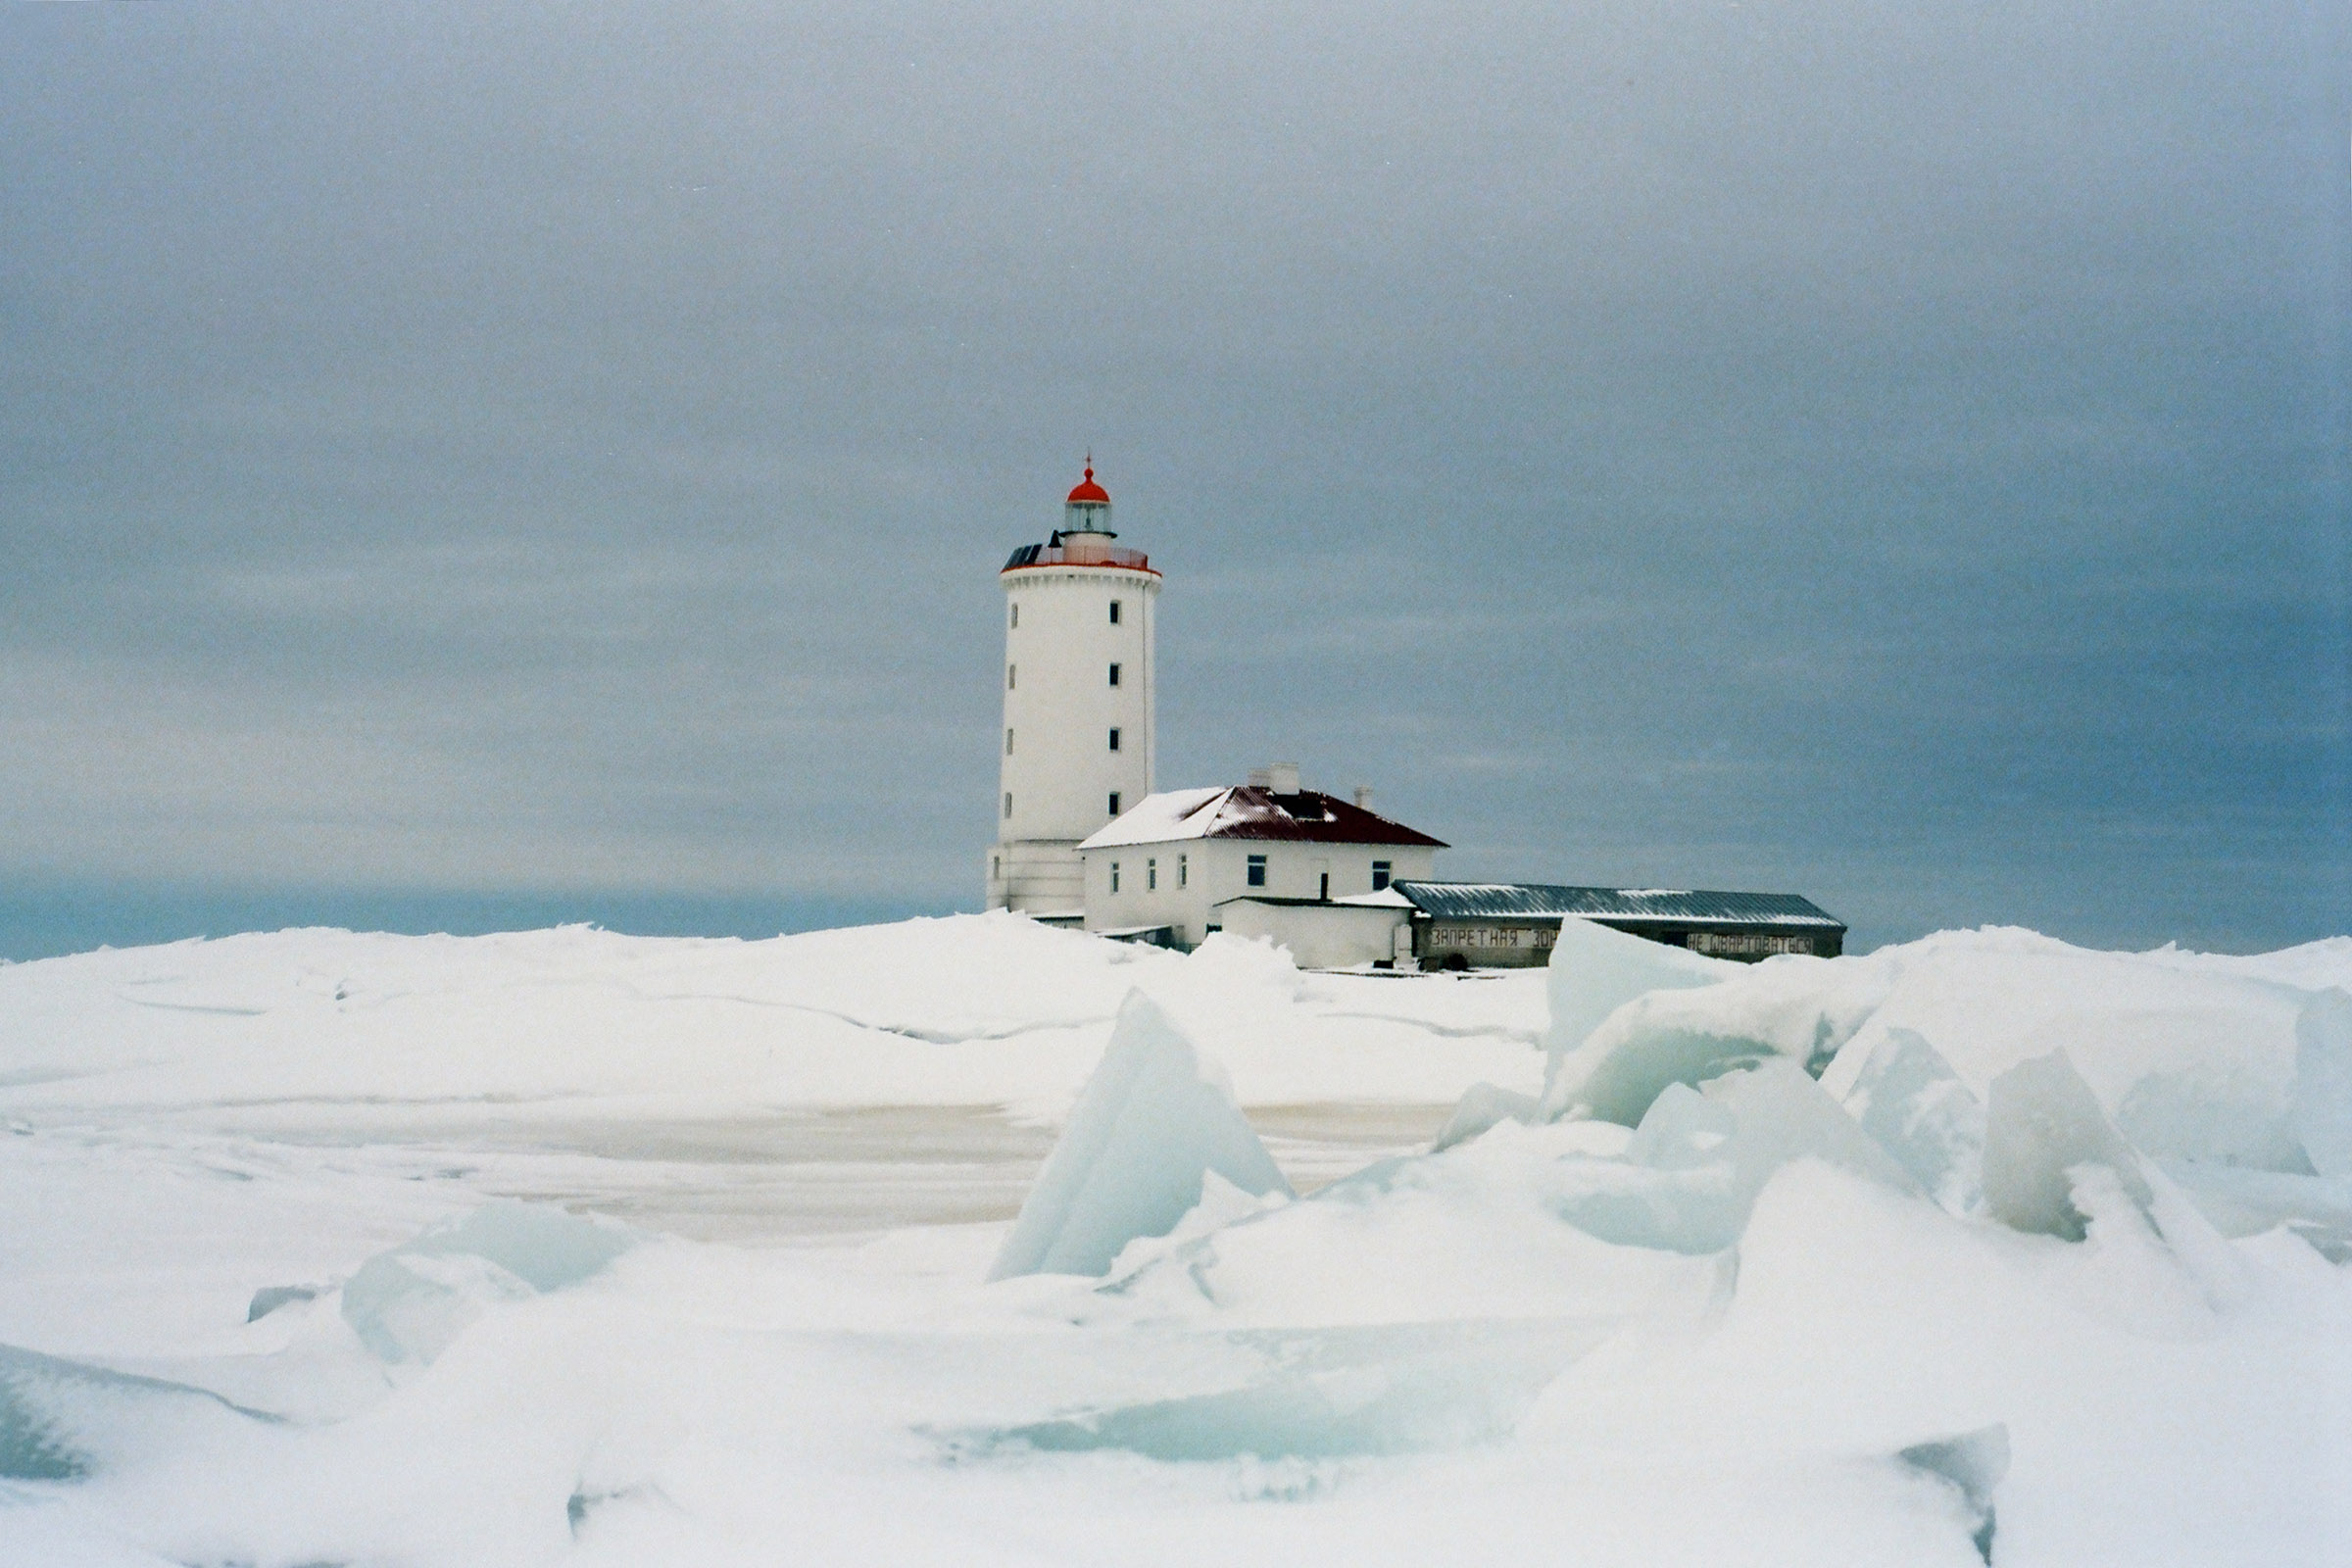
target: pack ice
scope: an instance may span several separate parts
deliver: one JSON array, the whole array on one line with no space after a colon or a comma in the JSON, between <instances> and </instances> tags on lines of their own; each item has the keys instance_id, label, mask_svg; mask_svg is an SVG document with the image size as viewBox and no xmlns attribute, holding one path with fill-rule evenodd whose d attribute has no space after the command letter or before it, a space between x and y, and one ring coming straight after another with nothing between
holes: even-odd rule
<instances>
[{"instance_id":1,"label":"pack ice","mask_svg":"<svg viewBox=\"0 0 2352 1568\"><path fill-rule=\"evenodd\" d=\"M1042 1272L1101 1276L1132 1241L1164 1236L1217 1189L1206 1184L1213 1178L1251 1198L1291 1190L1236 1102L1221 1067L1203 1056L1164 1006L1137 991L1123 1003L1102 1061L1085 1086L990 1272L991 1280Z\"/></svg>"},{"instance_id":2,"label":"pack ice","mask_svg":"<svg viewBox=\"0 0 2352 1568\"><path fill-rule=\"evenodd\" d=\"M1179 958L995 918L734 945L666 945L571 932L431 945L304 932L0 970L0 1562L136 1563L1351 1562L1403 1565L1558 1555L1583 1563L2264 1564L2342 1561L2352 1530L2352 939L2259 956L2090 953L2015 929L1953 932L1849 958L1722 965L1579 923L1543 975L1484 979L1303 976L1275 950L1222 942ZM905 1144L896 1171L933 1191L977 1179L915 1096L1056 1135L1015 1216L694 1240L662 1221L663 1194L707 1182L733 1201L845 1179L827 1152L772 1166L742 1152L827 1117ZM1294 1128L1460 1099L1443 1150L1387 1156L1293 1198L1278 1161L1309 1157L1257 1115Z\"/></svg>"},{"instance_id":3,"label":"pack ice","mask_svg":"<svg viewBox=\"0 0 2352 1568\"><path fill-rule=\"evenodd\" d=\"M340 1314L369 1350L388 1363L429 1362L488 1306L579 1283L629 1249L636 1240L621 1226L547 1204L500 1201L430 1227L411 1241L366 1260L340 1291Z\"/></svg>"},{"instance_id":4,"label":"pack ice","mask_svg":"<svg viewBox=\"0 0 2352 1568\"><path fill-rule=\"evenodd\" d=\"M2027 1228L2078 1234L2082 1216L2064 1217L2057 1157L2108 1166L2135 1194L2150 1163L2180 1185L2214 1224L2235 1237L2289 1223L2328 1252L2342 1254L2347 1191L2341 1179L2352 1145L2352 1001L2340 987L2312 985L2344 951L2342 940L2266 960L2213 957L2168 950L2146 955L2087 954L2028 931L1953 932L1855 959L1776 958L1700 988L1687 978L1624 1003L1572 1042L1585 1016L1556 1011L1545 1112L1637 1123L1668 1089L1775 1060L1810 1070L1879 1146L1948 1211L1975 1214L1986 1205L1988 1144L1997 1213Z\"/></svg>"}]
</instances>

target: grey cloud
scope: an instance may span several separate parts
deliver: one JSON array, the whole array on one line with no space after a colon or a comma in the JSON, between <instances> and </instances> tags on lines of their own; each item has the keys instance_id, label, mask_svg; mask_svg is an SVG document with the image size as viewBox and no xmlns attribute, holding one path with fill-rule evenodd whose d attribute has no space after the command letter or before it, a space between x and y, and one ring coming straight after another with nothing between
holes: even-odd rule
<instances>
[{"instance_id":1,"label":"grey cloud","mask_svg":"<svg viewBox=\"0 0 2352 1568\"><path fill-rule=\"evenodd\" d=\"M1094 443L1130 536L1166 567L1162 783L1228 777L1278 751L1455 841L1461 874L1790 885L1854 917L1864 940L2004 917L2093 940L2289 941L2352 922L2345 464L2352 280L2344 20L2337 9L1671 2L1642 8L800 6L12 7L0 24L0 872L473 888L829 889L968 904L990 805L999 561L1045 527L1076 453Z\"/></svg>"}]
</instances>

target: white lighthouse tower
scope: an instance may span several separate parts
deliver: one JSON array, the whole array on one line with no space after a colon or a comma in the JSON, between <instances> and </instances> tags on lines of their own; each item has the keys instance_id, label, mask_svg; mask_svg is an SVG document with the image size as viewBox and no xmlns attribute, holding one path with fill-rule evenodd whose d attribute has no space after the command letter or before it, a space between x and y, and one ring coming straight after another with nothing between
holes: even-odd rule
<instances>
[{"instance_id":1,"label":"white lighthouse tower","mask_svg":"<svg viewBox=\"0 0 2352 1568\"><path fill-rule=\"evenodd\" d=\"M988 852L987 906L1076 917L1084 904L1083 868L1076 845L1152 792L1154 771L1155 603L1162 579L1143 552L1115 547L1108 493L1095 481L1090 457L1084 479L1068 493L1063 522L1047 543L1018 547L1000 573L1006 601L998 842Z\"/></svg>"}]
</instances>

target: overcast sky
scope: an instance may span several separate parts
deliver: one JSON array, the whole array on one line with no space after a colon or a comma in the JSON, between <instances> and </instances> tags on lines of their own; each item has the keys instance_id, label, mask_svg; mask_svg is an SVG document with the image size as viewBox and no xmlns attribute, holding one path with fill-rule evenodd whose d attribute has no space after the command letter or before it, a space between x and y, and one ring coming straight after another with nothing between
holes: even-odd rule
<instances>
[{"instance_id":1,"label":"overcast sky","mask_svg":"<svg viewBox=\"0 0 2352 1568\"><path fill-rule=\"evenodd\" d=\"M1859 946L1994 920L2094 943L2264 947L2352 930L2352 137L2343 6L1766 0L1532 6L858 4L13 5L0 12L0 874L19 903L284 889L319 899L517 897L593 917L616 896L976 907L994 800L1003 557L1049 529L1090 445L1123 535L1162 566L1160 787L1232 781L1276 756L1452 843L1442 875L1800 891L1851 921Z\"/></svg>"}]
</instances>

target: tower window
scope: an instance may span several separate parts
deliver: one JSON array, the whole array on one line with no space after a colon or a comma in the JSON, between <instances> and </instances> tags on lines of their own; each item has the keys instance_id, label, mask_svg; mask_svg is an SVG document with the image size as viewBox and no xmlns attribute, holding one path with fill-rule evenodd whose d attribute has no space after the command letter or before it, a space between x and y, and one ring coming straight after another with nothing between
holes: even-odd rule
<instances>
[{"instance_id":1,"label":"tower window","mask_svg":"<svg viewBox=\"0 0 2352 1568\"><path fill-rule=\"evenodd\" d=\"M1374 860L1371 867L1373 891L1381 891L1389 887L1392 879L1393 863L1386 860Z\"/></svg>"},{"instance_id":2,"label":"tower window","mask_svg":"<svg viewBox=\"0 0 2352 1568\"><path fill-rule=\"evenodd\" d=\"M1018 602L1013 602L1009 608L1009 620L1008 625L1010 629L1017 629L1018 623Z\"/></svg>"},{"instance_id":3,"label":"tower window","mask_svg":"<svg viewBox=\"0 0 2352 1568\"><path fill-rule=\"evenodd\" d=\"M1017 665L1008 664L1006 685L1008 690L1015 689L1017 685Z\"/></svg>"},{"instance_id":4,"label":"tower window","mask_svg":"<svg viewBox=\"0 0 2352 1568\"><path fill-rule=\"evenodd\" d=\"M1113 894L1120 892L1121 882L1121 868L1120 863L1114 861L1109 864L1109 891Z\"/></svg>"},{"instance_id":5,"label":"tower window","mask_svg":"<svg viewBox=\"0 0 2352 1568\"><path fill-rule=\"evenodd\" d=\"M1012 755L1014 750L1014 730L1008 727L1005 732L1004 752L1007 756Z\"/></svg>"},{"instance_id":6,"label":"tower window","mask_svg":"<svg viewBox=\"0 0 2352 1568\"><path fill-rule=\"evenodd\" d=\"M1008 819L1013 814L1013 798L1010 792L1006 792L1004 797L1004 816Z\"/></svg>"},{"instance_id":7,"label":"tower window","mask_svg":"<svg viewBox=\"0 0 2352 1568\"><path fill-rule=\"evenodd\" d=\"M1121 813L1121 796L1119 792L1113 791L1108 794L1108 812L1114 818Z\"/></svg>"},{"instance_id":8,"label":"tower window","mask_svg":"<svg viewBox=\"0 0 2352 1568\"><path fill-rule=\"evenodd\" d=\"M1180 854L1177 858L1177 885L1179 889L1185 888L1189 883L1189 873L1188 857Z\"/></svg>"},{"instance_id":9,"label":"tower window","mask_svg":"<svg viewBox=\"0 0 2352 1568\"><path fill-rule=\"evenodd\" d=\"M1121 666L1119 662L1113 662L1108 666L1108 685L1115 688L1121 686Z\"/></svg>"},{"instance_id":10,"label":"tower window","mask_svg":"<svg viewBox=\"0 0 2352 1568\"><path fill-rule=\"evenodd\" d=\"M1247 858L1246 882L1250 887L1263 887L1267 885L1267 857L1263 855L1251 855Z\"/></svg>"},{"instance_id":11,"label":"tower window","mask_svg":"<svg viewBox=\"0 0 2352 1568\"><path fill-rule=\"evenodd\" d=\"M1147 859L1147 890L1157 890L1156 858Z\"/></svg>"},{"instance_id":12,"label":"tower window","mask_svg":"<svg viewBox=\"0 0 2352 1568\"><path fill-rule=\"evenodd\" d=\"M1108 604L1108 619L1110 624L1120 624L1122 620L1122 602L1114 599Z\"/></svg>"},{"instance_id":13,"label":"tower window","mask_svg":"<svg viewBox=\"0 0 2352 1568\"><path fill-rule=\"evenodd\" d=\"M1121 731L1119 727L1113 725L1108 732L1108 749L1113 752L1121 751Z\"/></svg>"},{"instance_id":14,"label":"tower window","mask_svg":"<svg viewBox=\"0 0 2352 1568\"><path fill-rule=\"evenodd\" d=\"M1001 857L992 857L991 876L997 878L1002 878L1002 869Z\"/></svg>"}]
</instances>

